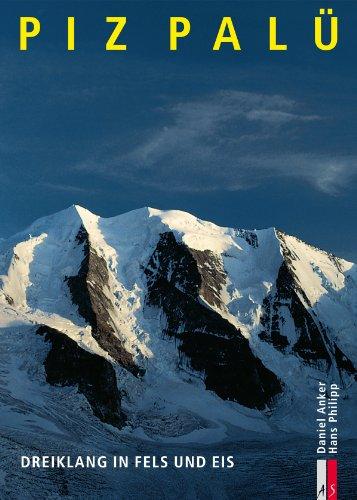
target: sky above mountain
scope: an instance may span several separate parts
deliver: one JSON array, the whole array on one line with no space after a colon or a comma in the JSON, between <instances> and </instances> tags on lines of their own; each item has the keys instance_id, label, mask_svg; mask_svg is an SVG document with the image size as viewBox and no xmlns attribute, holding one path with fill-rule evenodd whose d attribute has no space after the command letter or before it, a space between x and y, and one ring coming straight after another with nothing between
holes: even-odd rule
<instances>
[{"instance_id":1,"label":"sky above mountain","mask_svg":"<svg viewBox=\"0 0 357 500\"><path fill-rule=\"evenodd\" d=\"M330 2L340 19L340 41L335 51L322 53L313 44L313 19L322 5L315 2L120 2L3 2L0 41L1 206L0 235L5 236L19 230L38 217L78 203L103 216L109 216L147 205L164 209L173 208L188 211L222 225L252 228L275 226L356 262L357 155L356 134L357 123L355 51L357 40L353 31L357 21L357 10L352 2ZM215 53L211 49L221 18L227 14L234 19L242 48L242 52L234 52L228 46ZM104 47L112 26L105 23L105 16L126 15L128 22L122 36L129 49L125 52L105 52ZM37 16L42 22L41 35L29 42L29 52L18 52L18 19L20 15ZM168 51L168 18L175 15L187 16L191 21L191 35L180 43L176 53ZM269 15L279 18L279 36L289 47L288 52L274 53L267 50ZM66 52L66 16L76 17L76 51Z\"/></svg>"}]
</instances>

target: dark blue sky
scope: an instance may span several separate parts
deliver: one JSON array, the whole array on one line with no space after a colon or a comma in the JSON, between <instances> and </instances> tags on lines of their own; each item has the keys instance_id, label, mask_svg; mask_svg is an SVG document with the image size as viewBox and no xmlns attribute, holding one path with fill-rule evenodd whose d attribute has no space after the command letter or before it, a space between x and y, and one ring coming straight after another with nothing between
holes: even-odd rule
<instances>
[{"instance_id":1,"label":"dark blue sky","mask_svg":"<svg viewBox=\"0 0 357 500\"><path fill-rule=\"evenodd\" d=\"M357 260L356 208L357 122L356 91L357 87L356 44L357 6L355 2L251 2L27 2L1 2L0 62L1 156L0 188L1 206L0 235L5 236L22 228L36 218L77 203L103 216L109 216L147 205L165 209L174 208L188 211L222 225L251 228L276 226L307 241L352 260ZM319 8L333 6L340 21L339 45L333 52L317 51L313 41L313 19ZM211 49L221 18L228 15L234 19L242 48L242 52L233 52L229 46L215 53ZM128 46L127 52L105 52L104 46L111 27L104 22L105 16L127 16L128 20L122 39ZM177 53L168 51L168 17L176 15L187 16L191 21L191 35L180 43ZM18 19L20 15L38 17L42 23L41 36L29 41L29 52L18 52ZM287 52L275 53L267 51L269 15L279 18L280 38L290 46ZM76 16L76 52L66 52L66 16Z\"/></svg>"}]
</instances>

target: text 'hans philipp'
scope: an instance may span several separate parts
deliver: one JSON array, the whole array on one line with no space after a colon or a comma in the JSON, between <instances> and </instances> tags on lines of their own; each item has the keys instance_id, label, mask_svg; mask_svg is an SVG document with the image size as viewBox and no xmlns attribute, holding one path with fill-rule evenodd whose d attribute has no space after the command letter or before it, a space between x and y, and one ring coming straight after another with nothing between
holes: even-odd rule
<instances>
[{"instance_id":1,"label":"text 'hans philipp'","mask_svg":"<svg viewBox=\"0 0 357 500\"><path fill-rule=\"evenodd\" d=\"M328 391L325 382L319 382L318 393L316 397L317 401L317 410L318 416L316 419L317 425L318 441L317 454L337 454L338 436L338 429L337 425L338 421L338 408L339 388L336 384L330 384L330 390Z\"/></svg>"}]
</instances>

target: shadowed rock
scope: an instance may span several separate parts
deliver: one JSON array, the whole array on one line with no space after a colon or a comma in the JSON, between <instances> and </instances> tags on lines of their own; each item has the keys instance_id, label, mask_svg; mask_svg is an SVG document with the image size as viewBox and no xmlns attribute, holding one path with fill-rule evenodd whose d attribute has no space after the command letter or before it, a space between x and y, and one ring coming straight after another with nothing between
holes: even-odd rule
<instances>
[{"instance_id":1,"label":"shadowed rock","mask_svg":"<svg viewBox=\"0 0 357 500\"><path fill-rule=\"evenodd\" d=\"M212 251L208 250L201 251L192 249L188 249L195 261L197 266L200 278L200 283L199 294L211 305L223 309L224 307L220 295L222 288L226 281L226 276L221 259L216 256Z\"/></svg>"},{"instance_id":2,"label":"shadowed rock","mask_svg":"<svg viewBox=\"0 0 357 500\"><path fill-rule=\"evenodd\" d=\"M94 248L90 245L89 236L83 225L75 238L78 244L83 246L84 257L77 275L66 278L70 291L73 303L77 305L79 313L92 327L92 334L100 346L117 362L136 376L141 375L143 372L134 362L132 354L125 349L121 340L116 335L110 313L114 311L114 305L112 301L109 297L109 275L106 262L104 258L98 255Z\"/></svg>"},{"instance_id":3,"label":"shadowed rock","mask_svg":"<svg viewBox=\"0 0 357 500\"><path fill-rule=\"evenodd\" d=\"M90 405L95 416L104 422L120 428L124 425L126 418L120 407L121 397L117 387L116 376L114 369L110 362L98 355L89 352L79 347L77 343L58 330L42 325L37 330L37 334L44 336L45 341L51 343L51 347L44 362L47 382L52 385L67 386L77 386L79 392L85 396Z\"/></svg>"},{"instance_id":4,"label":"shadowed rock","mask_svg":"<svg viewBox=\"0 0 357 500\"><path fill-rule=\"evenodd\" d=\"M335 343L329 340L326 330L310 308L311 304L301 287L295 272L294 261L299 258L286 246L283 232L277 232L281 244L284 260L279 270L275 286L272 291L263 301L263 312L261 318L263 329L259 335L261 339L270 343L277 349L283 352L290 352L297 355L309 364L326 371L334 364L340 372L341 378L343 370L350 375L354 375L356 371L352 363ZM281 333L284 329L287 314L289 314L296 333L298 337L295 343L291 345L287 337Z\"/></svg>"},{"instance_id":5,"label":"shadowed rock","mask_svg":"<svg viewBox=\"0 0 357 500\"><path fill-rule=\"evenodd\" d=\"M242 238L244 238L247 243L254 248L258 248L259 244L257 234L253 231L251 231L243 229L235 229L234 231L237 237Z\"/></svg>"},{"instance_id":6,"label":"shadowed rock","mask_svg":"<svg viewBox=\"0 0 357 500\"><path fill-rule=\"evenodd\" d=\"M326 345L327 338L323 329L322 325L318 324L314 317L305 307L297 293L294 278L287 264L284 261L279 270L278 276L276 281L275 290L265 298L263 305L264 311L261 318L261 323L265 329L260 334L260 338L271 343L278 349L284 352L289 345L287 337L281 334L286 318L286 313L290 314L295 330L298 335L298 340L292 347L292 351L299 355L304 361L310 364L317 364L322 361L328 368L331 364L332 360Z\"/></svg>"},{"instance_id":7,"label":"shadowed rock","mask_svg":"<svg viewBox=\"0 0 357 500\"><path fill-rule=\"evenodd\" d=\"M248 342L237 328L201 302L199 296L201 290L219 290L223 282L223 269L211 256L210 252L199 252L190 250L183 243L177 242L172 232L162 233L156 248L145 270L148 288L147 303L162 309L166 316L167 326L164 333L180 340L179 349L180 355L185 357L193 370L203 372L206 388L215 391L221 398L236 401L248 407L262 409L273 403L275 396L282 391L282 385L276 375L266 368L260 360L253 355ZM215 302L218 294L214 294L209 300ZM209 283L204 283L206 277ZM209 271L202 272L202 268Z\"/></svg>"},{"instance_id":8,"label":"shadowed rock","mask_svg":"<svg viewBox=\"0 0 357 500\"><path fill-rule=\"evenodd\" d=\"M336 364L340 372L341 377L342 379L343 373L341 372L345 372L349 375L354 376L355 380L357 380L357 371L354 366L352 362L342 351L337 345L338 344L334 343L334 347Z\"/></svg>"}]
</instances>

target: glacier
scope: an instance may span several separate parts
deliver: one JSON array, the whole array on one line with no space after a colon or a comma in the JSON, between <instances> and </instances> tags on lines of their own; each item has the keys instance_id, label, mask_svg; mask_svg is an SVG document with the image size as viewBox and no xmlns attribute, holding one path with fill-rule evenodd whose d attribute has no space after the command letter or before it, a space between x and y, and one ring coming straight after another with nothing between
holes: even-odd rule
<instances>
[{"instance_id":1,"label":"glacier","mask_svg":"<svg viewBox=\"0 0 357 500\"><path fill-rule=\"evenodd\" d=\"M31 407L39 399L34 415L40 424L54 426L53 419L45 416L48 392L60 400L70 389L73 403L87 413L101 416L104 425L116 423L122 434L163 442L218 442L226 438L230 429L271 435L278 431L312 434L316 431L311 425L317 381L332 381L342 386L341 411L346 421L343 430L347 437L351 434L355 417L357 296L356 266L273 228L253 231L221 227L181 211L144 208L106 219L76 205L53 215L35 221L29 228L0 243L0 344L6 347L6 389L26 405L31 394ZM100 370L98 389L90 389L88 362ZM4 413L12 422L12 410L5 404ZM105 386L108 396L105 404L102 397Z\"/></svg>"}]
</instances>

